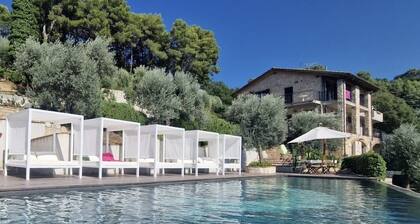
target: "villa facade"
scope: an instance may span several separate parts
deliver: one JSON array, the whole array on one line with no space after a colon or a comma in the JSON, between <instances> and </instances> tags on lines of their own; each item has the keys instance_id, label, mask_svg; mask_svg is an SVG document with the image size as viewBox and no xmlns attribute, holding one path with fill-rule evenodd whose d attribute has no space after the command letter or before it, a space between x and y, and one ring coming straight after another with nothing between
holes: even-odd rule
<instances>
[{"instance_id":1,"label":"villa facade","mask_svg":"<svg viewBox=\"0 0 420 224\"><path fill-rule=\"evenodd\" d=\"M376 86L359 77L347 72L327 71L300 69L272 68L247 84L238 90L236 94L246 94L248 93L260 95L271 94L283 97L287 110L289 119L292 114L303 111L315 111L319 113L334 113L341 119L341 131L351 133L351 138L345 140L343 146L342 151L345 156L352 155L358 155L378 147L381 142L381 136L379 132L374 129L374 122L383 122L383 115L372 106L372 93L378 90Z\"/></svg>"}]
</instances>

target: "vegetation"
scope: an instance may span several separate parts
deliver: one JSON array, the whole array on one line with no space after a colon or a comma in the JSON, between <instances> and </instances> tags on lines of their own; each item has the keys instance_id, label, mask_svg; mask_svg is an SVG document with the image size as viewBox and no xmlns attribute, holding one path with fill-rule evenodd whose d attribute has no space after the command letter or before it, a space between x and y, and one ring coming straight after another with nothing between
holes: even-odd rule
<instances>
[{"instance_id":1,"label":"vegetation","mask_svg":"<svg viewBox=\"0 0 420 224\"><path fill-rule=\"evenodd\" d=\"M26 84L27 88L26 94L32 99L35 107L51 110L80 114L90 117L94 117L100 113L101 93L100 87L101 77L99 73L101 65L100 61L90 56L96 54L95 51L102 51L98 48L91 48L90 45L96 45L98 40L84 44L70 45L72 44L50 43L45 43L41 44L29 38L22 47L16 54L15 68L22 76L22 80ZM102 45L105 49L107 47Z\"/></svg>"},{"instance_id":2,"label":"vegetation","mask_svg":"<svg viewBox=\"0 0 420 224\"><path fill-rule=\"evenodd\" d=\"M401 171L405 174L414 185L416 187L420 190L420 174L419 176L420 168L420 133L416 129L414 125L404 124L397 129L393 131L393 133L385 137L384 145L385 145L383 154L386 161L387 161L388 169L392 170Z\"/></svg>"},{"instance_id":3,"label":"vegetation","mask_svg":"<svg viewBox=\"0 0 420 224\"><path fill-rule=\"evenodd\" d=\"M105 101L102 103L101 112L102 116L109 118L124 120L136 122L143 124L147 123L147 118L144 114L137 111L133 109L133 106L125 103L118 103L110 101Z\"/></svg>"},{"instance_id":4,"label":"vegetation","mask_svg":"<svg viewBox=\"0 0 420 224\"><path fill-rule=\"evenodd\" d=\"M135 74L137 77L134 88L135 95L134 97L135 103L147 111L147 113L151 114L151 122L170 124L171 120L179 118L179 111L181 108L181 103L177 95L176 96L177 87L173 81L173 76L167 75L163 69L148 69L141 67L135 70Z\"/></svg>"},{"instance_id":5,"label":"vegetation","mask_svg":"<svg viewBox=\"0 0 420 224\"><path fill-rule=\"evenodd\" d=\"M0 37L5 37L9 35L10 31L10 24L11 18L9 11L7 7L3 5L0 5Z\"/></svg>"},{"instance_id":6,"label":"vegetation","mask_svg":"<svg viewBox=\"0 0 420 224\"><path fill-rule=\"evenodd\" d=\"M258 167L262 168L266 167L270 167L273 165L269 162L265 161L255 161L251 162L249 165L248 163L248 167Z\"/></svg>"},{"instance_id":7,"label":"vegetation","mask_svg":"<svg viewBox=\"0 0 420 224\"><path fill-rule=\"evenodd\" d=\"M115 56L116 65L133 73L135 67L144 66L155 68L163 68L167 73L185 72L197 79L200 84L206 84L211 81L210 76L219 72L217 62L219 53L219 49L213 33L195 25L189 25L181 19L176 20L171 29L167 31L160 15L146 14L138 14L131 12L126 0L103 1L91 0L74 0L56 1L36 0L32 1L26 0L14 0L10 27L11 33L9 37L12 44L13 53L29 36L43 43L59 41L63 43L70 41L76 43L81 43L101 37L110 40L110 46ZM3 6L0 10L0 27L6 37L9 24L8 13Z\"/></svg>"},{"instance_id":8,"label":"vegetation","mask_svg":"<svg viewBox=\"0 0 420 224\"><path fill-rule=\"evenodd\" d=\"M378 153L368 152L370 153L365 153L361 155L348 157L344 158L341 165L341 169L350 169L354 173L370 177L376 177L383 180L386 176L386 163L384 159Z\"/></svg>"},{"instance_id":9,"label":"vegetation","mask_svg":"<svg viewBox=\"0 0 420 224\"><path fill-rule=\"evenodd\" d=\"M231 122L228 121L224 119L213 113L209 113L211 114L206 115L206 119L204 124L202 125L201 129L205 130L206 131L211 131L223 134L240 135L240 128L238 124Z\"/></svg>"},{"instance_id":10,"label":"vegetation","mask_svg":"<svg viewBox=\"0 0 420 224\"><path fill-rule=\"evenodd\" d=\"M320 114L312 111L306 112L300 112L293 115L289 121L289 126L288 139L291 140L317 127L321 126L330 128L336 130L340 130L340 122L339 118L335 115L331 113L324 114ZM302 144L296 145L291 145L295 156L301 155L305 155L306 159L320 159L322 155L322 151L320 150L322 147L319 141L313 141ZM338 140L328 140L327 143L328 149L335 150L342 141Z\"/></svg>"},{"instance_id":11,"label":"vegetation","mask_svg":"<svg viewBox=\"0 0 420 224\"><path fill-rule=\"evenodd\" d=\"M227 110L228 117L231 121L239 123L240 127L240 134L243 138L244 144L247 149L256 149L258 153L260 163L262 160L262 151L274 146L280 144L285 140L287 133L286 111L284 105L283 99L270 95L263 96L261 98L255 95L241 95L233 101L232 105Z\"/></svg>"},{"instance_id":12,"label":"vegetation","mask_svg":"<svg viewBox=\"0 0 420 224\"><path fill-rule=\"evenodd\" d=\"M374 93L372 97L372 105L379 111L383 113L384 118L384 122L375 124L375 127L381 131L386 133L390 133L404 123L419 123L420 119L420 92L418 89L420 86L420 80L413 79L411 74L415 74L414 70L408 70L405 74L398 76L393 80L377 79L373 79L369 72L360 72L356 75L372 83L380 88L380 90Z\"/></svg>"},{"instance_id":13,"label":"vegetation","mask_svg":"<svg viewBox=\"0 0 420 224\"><path fill-rule=\"evenodd\" d=\"M176 20L170 32L170 37L168 55L168 64L167 69L174 74L177 71L183 71L194 74L199 83L204 84L209 81L209 74L217 73L220 69L216 66L218 58L218 47L212 32L204 30L197 26L188 26L183 20Z\"/></svg>"},{"instance_id":14,"label":"vegetation","mask_svg":"<svg viewBox=\"0 0 420 224\"><path fill-rule=\"evenodd\" d=\"M12 47L12 51L15 51L30 37L37 39L39 35L38 36L37 20L35 16L37 12L32 0L14 0L12 4L13 13L11 14L10 29L10 34L9 38Z\"/></svg>"},{"instance_id":15,"label":"vegetation","mask_svg":"<svg viewBox=\"0 0 420 224\"><path fill-rule=\"evenodd\" d=\"M378 111L383 112L384 122L375 124L375 127L382 131L386 133L390 133L404 123L413 123L416 119L416 115L414 110L402 99L394 95L386 90L381 90L373 95L373 105Z\"/></svg>"}]
</instances>

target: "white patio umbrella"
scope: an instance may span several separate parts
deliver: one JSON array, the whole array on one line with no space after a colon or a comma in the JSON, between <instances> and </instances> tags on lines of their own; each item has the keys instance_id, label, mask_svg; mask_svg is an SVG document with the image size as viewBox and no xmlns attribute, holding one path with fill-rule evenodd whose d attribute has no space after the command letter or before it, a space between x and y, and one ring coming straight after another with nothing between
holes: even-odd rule
<instances>
[{"instance_id":1,"label":"white patio umbrella","mask_svg":"<svg viewBox=\"0 0 420 224\"><path fill-rule=\"evenodd\" d=\"M309 141L317 140L334 139L339 139L351 137L351 134L334 130L324 127L317 127L298 137L289 142L289 144L292 143L299 143Z\"/></svg>"},{"instance_id":2,"label":"white patio umbrella","mask_svg":"<svg viewBox=\"0 0 420 224\"><path fill-rule=\"evenodd\" d=\"M324 127L317 127L298 137L289 142L288 144L293 143L299 143L316 140L321 140L323 147L323 156L322 161L323 163L326 147L325 140L330 139L341 139L351 137L351 134L334 130Z\"/></svg>"}]
</instances>

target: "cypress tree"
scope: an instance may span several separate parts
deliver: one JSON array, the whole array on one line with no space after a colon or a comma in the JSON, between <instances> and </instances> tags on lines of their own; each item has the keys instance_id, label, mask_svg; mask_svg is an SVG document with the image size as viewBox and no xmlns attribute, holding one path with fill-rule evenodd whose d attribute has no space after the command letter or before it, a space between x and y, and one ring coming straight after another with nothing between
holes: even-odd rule
<instances>
[{"instance_id":1,"label":"cypress tree","mask_svg":"<svg viewBox=\"0 0 420 224\"><path fill-rule=\"evenodd\" d=\"M39 36L37 21L36 16L36 8L32 0L14 0L12 4L12 9L13 9L11 17L11 32L9 37L11 44L11 48L12 52L16 51L21 44L25 43L27 38L32 37L38 40Z\"/></svg>"}]
</instances>

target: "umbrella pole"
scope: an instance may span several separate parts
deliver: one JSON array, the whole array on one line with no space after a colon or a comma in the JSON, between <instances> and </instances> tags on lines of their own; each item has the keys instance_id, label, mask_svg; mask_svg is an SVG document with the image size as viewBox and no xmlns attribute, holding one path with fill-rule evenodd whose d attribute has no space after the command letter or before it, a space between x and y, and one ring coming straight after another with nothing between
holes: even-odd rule
<instances>
[{"instance_id":1,"label":"umbrella pole","mask_svg":"<svg viewBox=\"0 0 420 224\"><path fill-rule=\"evenodd\" d=\"M324 165L325 153L326 148L326 144L325 141L327 140L323 139L321 140L322 144L323 151L322 154L322 163L320 164Z\"/></svg>"}]
</instances>

